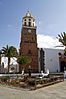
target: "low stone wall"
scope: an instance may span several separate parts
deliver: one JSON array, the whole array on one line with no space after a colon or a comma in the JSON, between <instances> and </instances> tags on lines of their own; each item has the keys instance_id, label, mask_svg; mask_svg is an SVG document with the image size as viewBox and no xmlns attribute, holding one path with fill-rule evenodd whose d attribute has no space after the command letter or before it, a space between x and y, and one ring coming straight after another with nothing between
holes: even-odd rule
<instances>
[{"instance_id":1,"label":"low stone wall","mask_svg":"<svg viewBox=\"0 0 66 99\"><path fill-rule=\"evenodd\" d=\"M23 88L29 88L31 90L37 89L43 87L51 85L59 82L64 81L64 75L62 72L61 74L59 73L57 74L50 74L46 77L41 78L38 76L33 76L29 77L28 75L22 75L24 76L20 75L22 76L18 75L20 76L14 76L13 78L13 75L9 76L0 76L0 84L6 84L6 85L18 87Z\"/></svg>"},{"instance_id":2,"label":"low stone wall","mask_svg":"<svg viewBox=\"0 0 66 99\"><path fill-rule=\"evenodd\" d=\"M53 74L55 73L51 74L47 77L42 78L38 77L35 79L30 80L29 78L29 84L32 85L34 86L30 88L33 89L35 89L43 87L57 83L62 82L60 81L64 81L64 74L63 73Z\"/></svg>"},{"instance_id":3,"label":"low stone wall","mask_svg":"<svg viewBox=\"0 0 66 99\"><path fill-rule=\"evenodd\" d=\"M52 77L47 78L43 78L40 80L36 80L35 83L35 89L42 87L48 86L53 84L58 83L62 81L64 81L64 77L62 76L54 76ZM39 84L40 84L40 85L39 86Z\"/></svg>"}]
</instances>

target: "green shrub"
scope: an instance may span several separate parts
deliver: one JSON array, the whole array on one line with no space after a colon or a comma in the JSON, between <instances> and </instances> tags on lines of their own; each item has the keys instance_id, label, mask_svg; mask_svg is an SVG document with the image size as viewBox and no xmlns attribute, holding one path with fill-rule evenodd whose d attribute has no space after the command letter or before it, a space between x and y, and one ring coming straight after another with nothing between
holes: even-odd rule
<instances>
[{"instance_id":1,"label":"green shrub","mask_svg":"<svg viewBox=\"0 0 66 99\"><path fill-rule=\"evenodd\" d=\"M10 77L6 76L8 77L2 77L0 78L2 82L7 82L8 79L9 81Z\"/></svg>"}]
</instances>

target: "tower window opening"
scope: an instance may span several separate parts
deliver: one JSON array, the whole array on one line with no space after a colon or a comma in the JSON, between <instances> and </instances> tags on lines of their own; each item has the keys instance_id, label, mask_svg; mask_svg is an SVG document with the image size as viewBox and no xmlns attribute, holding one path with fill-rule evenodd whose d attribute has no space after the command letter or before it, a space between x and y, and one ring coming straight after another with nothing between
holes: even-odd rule
<instances>
[{"instance_id":1,"label":"tower window opening","mask_svg":"<svg viewBox=\"0 0 66 99\"><path fill-rule=\"evenodd\" d=\"M26 21L26 20L27 19L23 20Z\"/></svg>"},{"instance_id":2,"label":"tower window opening","mask_svg":"<svg viewBox=\"0 0 66 99\"><path fill-rule=\"evenodd\" d=\"M26 22L24 22L25 27L26 26Z\"/></svg>"},{"instance_id":3,"label":"tower window opening","mask_svg":"<svg viewBox=\"0 0 66 99\"><path fill-rule=\"evenodd\" d=\"M31 22L30 23L29 21L28 26L31 26Z\"/></svg>"},{"instance_id":4,"label":"tower window opening","mask_svg":"<svg viewBox=\"0 0 66 99\"><path fill-rule=\"evenodd\" d=\"M31 19L28 20L31 21Z\"/></svg>"}]
</instances>

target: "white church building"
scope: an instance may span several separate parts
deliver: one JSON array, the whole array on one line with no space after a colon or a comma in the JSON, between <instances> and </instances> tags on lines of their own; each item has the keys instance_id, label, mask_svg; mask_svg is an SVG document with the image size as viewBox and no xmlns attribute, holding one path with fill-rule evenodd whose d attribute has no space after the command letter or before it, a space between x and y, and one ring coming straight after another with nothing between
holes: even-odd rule
<instances>
[{"instance_id":1,"label":"white church building","mask_svg":"<svg viewBox=\"0 0 66 99\"><path fill-rule=\"evenodd\" d=\"M60 68L59 55L58 53L62 53L63 55L64 51L63 49L58 49L44 48L40 48L38 52L39 54L38 53L39 57L38 60L39 58L39 72L44 69L50 69L48 70L52 73L53 72L60 72ZM41 50L42 50L42 51L41 52Z\"/></svg>"}]
</instances>

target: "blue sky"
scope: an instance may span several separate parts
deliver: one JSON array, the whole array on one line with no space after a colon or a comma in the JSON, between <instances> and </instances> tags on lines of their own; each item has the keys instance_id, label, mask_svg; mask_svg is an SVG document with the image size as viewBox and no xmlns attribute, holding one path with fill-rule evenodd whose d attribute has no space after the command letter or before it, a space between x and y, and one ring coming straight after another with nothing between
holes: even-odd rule
<instances>
[{"instance_id":1,"label":"blue sky","mask_svg":"<svg viewBox=\"0 0 66 99\"><path fill-rule=\"evenodd\" d=\"M20 41L20 37L22 24L22 18L28 10L32 12L33 16L35 16L37 28L38 39L39 47L44 47L46 45L48 46L52 44L52 46L56 43L57 45L56 39L57 35L61 33L62 32L66 31L66 0L0 0L0 50L4 45L5 47L8 43L8 45L12 45L16 47L17 48L19 48ZM53 40L47 41L48 37L49 37ZM42 41L41 42L41 38L43 37L45 38L42 38L46 40ZM51 43L51 44L47 42L49 42L51 41ZM46 44L43 44L43 46L42 45L42 43L44 43Z\"/></svg>"}]
</instances>

